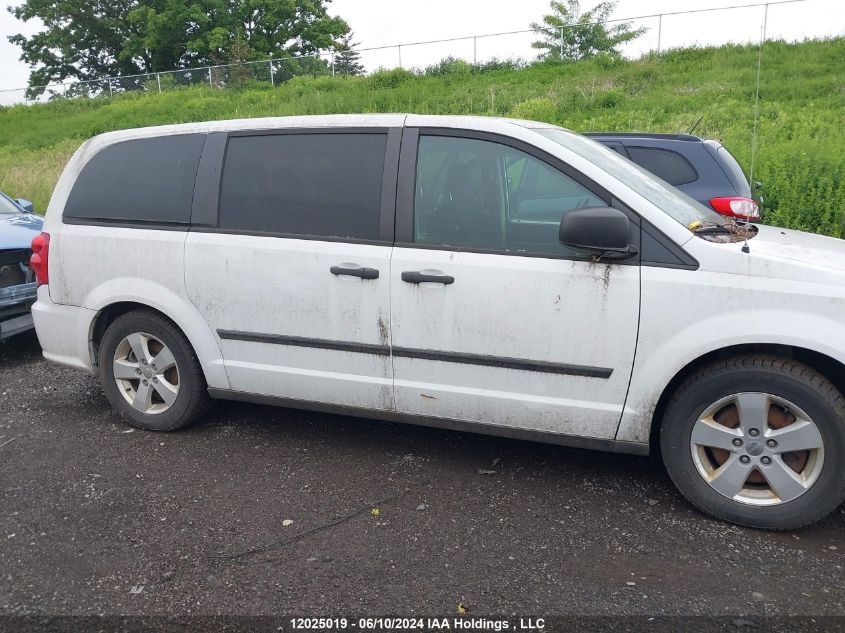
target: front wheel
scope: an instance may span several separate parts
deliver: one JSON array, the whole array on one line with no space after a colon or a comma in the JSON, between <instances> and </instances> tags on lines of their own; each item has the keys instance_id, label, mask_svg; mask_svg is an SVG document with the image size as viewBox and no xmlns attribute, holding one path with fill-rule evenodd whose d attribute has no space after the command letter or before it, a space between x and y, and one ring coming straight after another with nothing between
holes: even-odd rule
<instances>
[{"instance_id":1,"label":"front wheel","mask_svg":"<svg viewBox=\"0 0 845 633\"><path fill-rule=\"evenodd\" d=\"M109 325L100 344L99 355L100 375L103 389L113 408L128 422L134 426L152 431L170 431L189 425L206 411L210 402L201 368L192 347L182 332L171 322L150 311L137 311L122 315Z\"/></svg>"},{"instance_id":2,"label":"front wheel","mask_svg":"<svg viewBox=\"0 0 845 633\"><path fill-rule=\"evenodd\" d=\"M715 363L689 377L673 396L665 412L660 433L661 452L669 475L685 497L708 514L745 526L778 530L794 529L815 522L835 510L845 497L845 399L833 384L816 371L800 363L768 356L743 356Z\"/></svg>"}]
</instances>

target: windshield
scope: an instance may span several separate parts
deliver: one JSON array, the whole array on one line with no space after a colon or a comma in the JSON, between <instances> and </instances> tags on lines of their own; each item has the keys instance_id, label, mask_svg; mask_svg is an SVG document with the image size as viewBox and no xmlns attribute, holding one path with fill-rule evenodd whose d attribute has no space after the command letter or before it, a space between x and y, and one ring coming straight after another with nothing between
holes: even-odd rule
<instances>
[{"instance_id":1,"label":"windshield","mask_svg":"<svg viewBox=\"0 0 845 633\"><path fill-rule=\"evenodd\" d=\"M668 215L686 227L692 229L698 223L720 224L726 221L724 217L702 205L678 189L670 185L653 174L599 143L577 134L558 128L535 128L535 131L588 160L653 203Z\"/></svg>"},{"instance_id":2,"label":"windshield","mask_svg":"<svg viewBox=\"0 0 845 633\"><path fill-rule=\"evenodd\" d=\"M21 209L9 199L4 194L0 193L0 215L5 214L17 214L21 213Z\"/></svg>"}]
</instances>

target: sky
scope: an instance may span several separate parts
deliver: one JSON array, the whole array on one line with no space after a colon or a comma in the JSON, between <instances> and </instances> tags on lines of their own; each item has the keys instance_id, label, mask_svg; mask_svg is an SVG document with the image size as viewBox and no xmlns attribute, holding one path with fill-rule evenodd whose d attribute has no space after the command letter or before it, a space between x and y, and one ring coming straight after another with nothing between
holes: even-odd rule
<instances>
[{"instance_id":1,"label":"sky","mask_svg":"<svg viewBox=\"0 0 845 633\"><path fill-rule=\"evenodd\" d=\"M329 5L330 13L343 17L350 25L362 49L439 39L525 30L549 10L549 0L337 0ZM698 44L705 45L759 40L764 16L764 7L752 7L663 17L661 25L656 17L638 20L634 24L648 28L647 33L623 50L626 55L634 56L657 48L659 36L661 49ZM469 39L463 41L402 47L362 53L362 61L369 71L379 67L422 67L435 63L447 55L480 61L496 56L501 58L518 57L530 59L535 52L529 47L534 36L530 33ZM768 6L767 37L792 40L845 34L845 0L806 0L795 3ZM19 61L20 50L6 40L13 33L29 34L38 30L39 24L19 22L4 9L0 9L0 91L26 87L29 70L27 65ZM736 5L749 5L763 0L619 0L613 17L621 18ZM0 93L0 102L8 102L13 93ZM582 0L582 8L590 8L595 2Z\"/></svg>"}]
</instances>

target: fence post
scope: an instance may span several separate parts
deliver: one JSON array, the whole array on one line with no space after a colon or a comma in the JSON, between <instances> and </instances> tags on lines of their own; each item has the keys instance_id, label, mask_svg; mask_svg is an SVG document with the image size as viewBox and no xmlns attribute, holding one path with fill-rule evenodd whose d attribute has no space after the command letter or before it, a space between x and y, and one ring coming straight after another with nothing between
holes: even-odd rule
<instances>
[{"instance_id":1,"label":"fence post","mask_svg":"<svg viewBox=\"0 0 845 633\"><path fill-rule=\"evenodd\" d=\"M111 78L109 78L108 81L109 92L110 96L113 96L113 92L112 87Z\"/></svg>"},{"instance_id":2,"label":"fence post","mask_svg":"<svg viewBox=\"0 0 845 633\"><path fill-rule=\"evenodd\" d=\"M764 7L763 29L762 30L762 42L766 40L767 25L767 21L769 5L767 2Z\"/></svg>"},{"instance_id":3,"label":"fence post","mask_svg":"<svg viewBox=\"0 0 845 633\"><path fill-rule=\"evenodd\" d=\"M398 53L399 67L401 70L402 66L401 46L401 45L398 45Z\"/></svg>"},{"instance_id":4,"label":"fence post","mask_svg":"<svg viewBox=\"0 0 845 633\"><path fill-rule=\"evenodd\" d=\"M563 61L564 41L564 28L562 25L560 28L560 51L559 53L560 61Z\"/></svg>"},{"instance_id":5,"label":"fence post","mask_svg":"<svg viewBox=\"0 0 845 633\"><path fill-rule=\"evenodd\" d=\"M333 50L331 53L331 62L332 76L334 79L335 75L335 53Z\"/></svg>"},{"instance_id":6,"label":"fence post","mask_svg":"<svg viewBox=\"0 0 845 633\"><path fill-rule=\"evenodd\" d=\"M270 76L271 80L271 85L274 86L274 70L272 56L269 61Z\"/></svg>"},{"instance_id":7,"label":"fence post","mask_svg":"<svg viewBox=\"0 0 845 633\"><path fill-rule=\"evenodd\" d=\"M160 76L160 73L157 73L158 92L160 93L162 92Z\"/></svg>"},{"instance_id":8,"label":"fence post","mask_svg":"<svg viewBox=\"0 0 845 633\"><path fill-rule=\"evenodd\" d=\"M661 51L662 24L662 15L661 13L658 17L659 20L658 25L658 34L657 53L659 54Z\"/></svg>"},{"instance_id":9,"label":"fence post","mask_svg":"<svg viewBox=\"0 0 845 633\"><path fill-rule=\"evenodd\" d=\"M208 67L208 80L210 88L213 89L212 74L212 68L210 67Z\"/></svg>"},{"instance_id":10,"label":"fence post","mask_svg":"<svg viewBox=\"0 0 845 633\"><path fill-rule=\"evenodd\" d=\"M477 37L473 36L473 65L477 67Z\"/></svg>"}]
</instances>

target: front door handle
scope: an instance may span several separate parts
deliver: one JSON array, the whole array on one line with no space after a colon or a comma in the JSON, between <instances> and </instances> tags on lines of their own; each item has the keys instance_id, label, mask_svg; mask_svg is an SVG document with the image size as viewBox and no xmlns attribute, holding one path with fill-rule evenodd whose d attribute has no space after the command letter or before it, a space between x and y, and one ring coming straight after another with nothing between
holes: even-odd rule
<instances>
[{"instance_id":1,"label":"front door handle","mask_svg":"<svg viewBox=\"0 0 845 633\"><path fill-rule=\"evenodd\" d=\"M406 282L416 284L428 282L440 283L446 285L453 284L455 280L453 276L442 274L430 274L419 271L405 271L401 273L401 279Z\"/></svg>"},{"instance_id":2,"label":"front door handle","mask_svg":"<svg viewBox=\"0 0 845 633\"><path fill-rule=\"evenodd\" d=\"M352 265L344 265L342 266L333 266L329 269L331 273L338 276L343 275L359 277L362 279L377 279L379 276L379 272L377 269Z\"/></svg>"}]
</instances>

